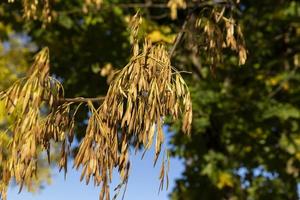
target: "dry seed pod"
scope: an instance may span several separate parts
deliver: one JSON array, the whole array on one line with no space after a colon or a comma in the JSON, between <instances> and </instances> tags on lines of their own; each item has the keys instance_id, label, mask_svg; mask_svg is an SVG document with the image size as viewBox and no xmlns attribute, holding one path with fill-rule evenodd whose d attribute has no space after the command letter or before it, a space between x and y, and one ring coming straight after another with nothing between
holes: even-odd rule
<instances>
[{"instance_id":1,"label":"dry seed pod","mask_svg":"<svg viewBox=\"0 0 300 200\"><path fill-rule=\"evenodd\" d=\"M85 177L87 184L92 176L96 185L102 185L102 189L100 199L107 198L109 194L107 188L111 180L112 171L114 167L118 168L121 176L121 184L127 182L129 170L129 146L132 139L136 141L136 147L144 147L145 151L150 148L155 137L155 163L159 157L164 139L162 127L164 123L163 119L168 116L172 116L176 120L180 115L184 115L183 131L189 133L190 129L192 112L190 95L187 86L178 72L174 72L167 52L162 45L153 46L150 42L146 40L143 47L143 51L132 57L131 61L121 70L116 74L110 86L103 104L96 110L90 102L89 104L91 113L86 134L80 146L79 151L75 159L75 167L83 166L82 179ZM161 188L165 179L167 171L163 161L162 170L160 177L161 183Z\"/></svg>"},{"instance_id":2,"label":"dry seed pod","mask_svg":"<svg viewBox=\"0 0 300 200\"><path fill-rule=\"evenodd\" d=\"M68 150L66 139L67 137L67 131L71 129L73 120L69 118L70 104L63 104L59 106L54 105L61 96L63 88L59 82L49 76L49 51L46 47L36 55L35 60L26 77L16 82L9 88L5 91L1 91L0 98L4 103L8 114L10 114L14 121L8 130L11 134L11 141L7 149L11 155L7 159L7 165L3 165L3 170L10 176L1 176L1 181L0 192L4 199L9 179L14 178L22 190L23 185L29 187L36 176L38 156L43 148L50 152L50 139L66 143L63 149L62 157L65 161ZM45 110L50 110L49 115L45 117ZM66 171L66 162L62 162Z\"/></svg>"},{"instance_id":3,"label":"dry seed pod","mask_svg":"<svg viewBox=\"0 0 300 200\"><path fill-rule=\"evenodd\" d=\"M132 37L135 45L132 59L124 68L117 73L109 88L108 93L103 103L99 108L95 109L92 103L88 102L91 114L85 136L74 161L74 166L78 169L81 165L83 169L81 179L85 178L87 185L92 177L96 186L102 185L100 200L110 198L109 183L111 182L113 169L117 167L121 178L121 183L116 189L120 191L121 186L127 184L130 166L129 157L129 151L130 141L134 140L136 147L143 147L146 151L151 147L155 137L155 164L159 156L165 139L162 128L165 117L170 116L175 120L184 115L183 126L183 131L189 134L192 117L192 111L190 95L187 87L181 75L171 66L169 56L163 45L153 46L150 41L145 40L142 52L139 51L137 35L140 20L137 15L132 26ZM27 77L17 82L6 91L0 93L0 99L4 100L7 110L16 118L16 122L12 128L12 141L9 147L12 156L3 170L8 172L7 176L3 176L0 188L1 195L5 196L9 180L14 177L22 190L23 185L29 186L37 171L38 149L45 149L49 157L51 139L57 142L62 142L61 157L58 165L67 172L67 158L73 136L74 118L80 104L72 117L69 110L72 103L61 104L58 99L63 98L63 89L60 83L49 76L49 58L48 49L44 49L37 55L34 63ZM162 189L165 178L167 179L168 166L163 156L160 178ZM41 108L47 106L49 113L42 118Z\"/></svg>"},{"instance_id":4,"label":"dry seed pod","mask_svg":"<svg viewBox=\"0 0 300 200\"><path fill-rule=\"evenodd\" d=\"M0 164L1 162L0 171L0 198L2 197L3 200L6 200L7 195L6 194L7 189L11 178L11 173L8 169L8 164L7 159L10 154L11 156L11 152L6 148L9 142L10 142L10 138L5 134L7 133L0 132Z\"/></svg>"},{"instance_id":5,"label":"dry seed pod","mask_svg":"<svg viewBox=\"0 0 300 200\"><path fill-rule=\"evenodd\" d=\"M115 127L110 127L105 123L105 119L100 115L99 111L101 107L97 110L94 107L90 101L89 104L90 110L92 114L89 121L85 136L80 146L79 151L76 156L74 162L74 166L78 169L81 164L83 168L81 180L85 177L87 185L92 177L94 178L94 184L98 186L102 184L102 191L101 189L100 199L109 199L109 184L112 180L112 176L113 168L118 166L120 171L126 170L123 165L119 165L119 156L123 156L125 154L119 155L118 143L117 138L117 131ZM128 162L128 155L123 162L126 163ZM127 177L123 176L123 182L127 181Z\"/></svg>"},{"instance_id":6,"label":"dry seed pod","mask_svg":"<svg viewBox=\"0 0 300 200\"><path fill-rule=\"evenodd\" d=\"M139 46L138 42L139 42L138 36L140 24L142 23L142 19L139 14L139 12L137 12L130 21L129 25L130 35L130 41L133 47L133 55L135 56L139 54Z\"/></svg>"},{"instance_id":7,"label":"dry seed pod","mask_svg":"<svg viewBox=\"0 0 300 200\"><path fill-rule=\"evenodd\" d=\"M82 8L84 13L87 13L89 9L93 8L100 9L101 6L103 2L103 0L84 0L83 8Z\"/></svg>"},{"instance_id":8,"label":"dry seed pod","mask_svg":"<svg viewBox=\"0 0 300 200\"><path fill-rule=\"evenodd\" d=\"M176 18L177 20L177 9L186 9L187 5L185 0L169 0L167 5L170 9L171 13L171 19L175 20Z\"/></svg>"},{"instance_id":9,"label":"dry seed pod","mask_svg":"<svg viewBox=\"0 0 300 200\"><path fill-rule=\"evenodd\" d=\"M46 0L42 1L38 0L22 0L24 16L27 19L37 19L40 17L43 22L46 23L50 23L52 19L51 10L50 0ZM9 2L14 2L14 0L10 0ZM41 13L40 11L41 9ZM39 14L40 13L42 14Z\"/></svg>"},{"instance_id":10,"label":"dry seed pod","mask_svg":"<svg viewBox=\"0 0 300 200\"><path fill-rule=\"evenodd\" d=\"M8 148L11 149L12 155L8 160L8 164L7 168L15 178L17 183L21 185L30 185L31 179L36 175L37 155L37 147L39 143L38 138L40 125L39 120L40 109L42 102L42 96L49 92L46 91L44 84L48 79L47 78L49 71L49 64L48 49L43 49L36 57L35 61L27 77L18 81L11 87L7 91L3 92L0 98L4 101L7 111L16 119L10 131L12 132L12 141Z\"/></svg>"},{"instance_id":11,"label":"dry seed pod","mask_svg":"<svg viewBox=\"0 0 300 200\"><path fill-rule=\"evenodd\" d=\"M194 54L198 54L200 52L204 50L208 56L208 60L213 70L217 64L221 63L223 59L223 54L224 48L229 48L237 54L239 59L239 65L243 65L247 58L247 53L245 43L241 29L239 25L233 17L234 15L231 10L229 10L224 6L206 9L207 11L199 13L202 15L198 16L197 14L192 14L188 22L187 29L190 30L186 32L187 38L186 40L187 48L192 50Z\"/></svg>"}]
</instances>

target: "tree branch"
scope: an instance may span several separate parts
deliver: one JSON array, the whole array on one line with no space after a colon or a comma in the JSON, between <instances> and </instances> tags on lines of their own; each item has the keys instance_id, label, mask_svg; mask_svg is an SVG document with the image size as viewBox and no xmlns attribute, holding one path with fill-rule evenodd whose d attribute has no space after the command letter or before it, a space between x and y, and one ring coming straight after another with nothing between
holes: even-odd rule
<instances>
[{"instance_id":1,"label":"tree branch","mask_svg":"<svg viewBox=\"0 0 300 200\"><path fill-rule=\"evenodd\" d=\"M177 34L174 44L171 49L169 53L170 58L172 58L172 56L174 56L175 51L185 32L186 27L193 13L197 7L194 7L194 8L190 10L186 17L184 22L179 33Z\"/></svg>"},{"instance_id":2,"label":"tree branch","mask_svg":"<svg viewBox=\"0 0 300 200\"><path fill-rule=\"evenodd\" d=\"M118 6L124 8L169 8L169 7L167 3L150 3L146 2L148 3L116 3L111 5L114 6ZM206 6L220 4L227 3L231 3L227 0L218 0L214 1L207 1L201 2L189 3L187 4L187 8L192 8Z\"/></svg>"},{"instance_id":3,"label":"tree branch","mask_svg":"<svg viewBox=\"0 0 300 200\"><path fill-rule=\"evenodd\" d=\"M179 33L177 34L174 44L171 49L169 55L171 59L172 57L173 56L176 49L180 41L184 34L184 31L187 25L187 23L189 19L189 17L187 17L187 18L184 22Z\"/></svg>"},{"instance_id":4,"label":"tree branch","mask_svg":"<svg viewBox=\"0 0 300 200\"><path fill-rule=\"evenodd\" d=\"M60 103L82 103L91 101L92 102L101 102L106 98L103 96L99 96L101 97L89 98L80 97L70 98L61 98L57 101Z\"/></svg>"},{"instance_id":5,"label":"tree branch","mask_svg":"<svg viewBox=\"0 0 300 200\"><path fill-rule=\"evenodd\" d=\"M111 8L116 7L125 8L123 9L130 8L150 8L165 9L169 9L169 7L167 3L157 3L148 2L144 3L116 3L104 4L103 7L111 7ZM206 6L212 6L222 4L232 4L227 0L218 0L212 1L206 0L208 1L200 2L188 3L186 7L189 8L198 8ZM75 10L61 11L55 11L59 14L64 14L81 13L82 11L82 9L73 9ZM99 9L95 10L98 12Z\"/></svg>"},{"instance_id":6,"label":"tree branch","mask_svg":"<svg viewBox=\"0 0 300 200\"><path fill-rule=\"evenodd\" d=\"M269 93L268 98L273 98L277 93L281 91L284 86L284 84L288 82L295 74L297 70L297 65L295 65L295 66L287 77L283 80L282 81L279 85L279 86Z\"/></svg>"}]
</instances>

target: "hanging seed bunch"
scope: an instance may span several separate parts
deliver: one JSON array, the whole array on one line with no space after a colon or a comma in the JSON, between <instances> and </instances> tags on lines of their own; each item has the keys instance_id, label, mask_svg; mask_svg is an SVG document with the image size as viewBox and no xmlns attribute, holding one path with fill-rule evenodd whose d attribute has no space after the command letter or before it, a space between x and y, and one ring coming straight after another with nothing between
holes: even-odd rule
<instances>
[{"instance_id":1,"label":"hanging seed bunch","mask_svg":"<svg viewBox=\"0 0 300 200\"><path fill-rule=\"evenodd\" d=\"M84 0L83 8L82 8L84 13L86 13L91 9L96 9L96 10L100 9L101 6L103 2L103 0Z\"/></svg>"},{"instance_id":2,"label":"hanging seed bunch","mask_svg":"<svg viewBox=\"0 0 300 200\"><path fill-rule=\"evenodd\" d=\"M247 58L247 53L244 38L241 29L240 25L234 20L232 10L220 5L219 7L204 10L199 14L193 14L190 18L188 27L189 31L186 31L187 35L187 48L193 51L197 54L202 51L208 55L208 62L214 69L217 64L221 63L223 59L223 52L226 47L237 53L238 57L238 61L239 65L243 65Z\"/></svg>"},{"instance_id":3,"label":"hanging seed bunch","mask_svg":"<svg viewBox=\"0 0 300 200\"><path fill-rule=\"evenodd\" d=\"M8 144L8 149L11 153L7 163L2 170L3 170L1 183L8 187L10 178L14 178L22 190L23 185L30 186L36 175L37 169L38 154L41 150L46 148L49 152L49 140L52 138L58 138L63 141L65 136L60 131L65 128L67 123L70 124L68 120L62 116L69 111L68 105L59 106L56 110L55 102L57 102L61 94L62 88L59 82L49 76L49 52L47 48L45 48L38 53L33 64L26 77L16 82L9 88L7 90L0 93L0 99L4 102L7 112L11 117L14 122L7 131L13 140ZM0 191L3 199L5 199L6 187L2 186ZM53 125L51 120L54 116L58 124L55 131ZM50 114L46 118L48 108L51 108Z\"/></svg>"},{"instance_id":4,"label":"hanging seed bunch","mask_svg":"<svg viewBox=\"0 0 300 200\"><path fill-rule=\"evenodd\" d=\"M96 109L91 101L86 102L91 114L86 132L74 161L74 165L77 169L82 166L82 172L81 181L85 178L87 185L92 178L95 185L102 187L100 199L110 200L109 184L112 180L112 175L114 168L119 171L121 182L117 188L116 198L123 185L126 185L129 177L130 162L129 158L130 154L129 148L133 140L136 148L144 148L145 152L155 143L155 164L162 151L162 146L164 142L163 124L166 117L170 117L174 120L183 117L182 131L186 133L190 133L192 117L192 105L188 88L179 72L171 66L169 55L163 45L152 45L150 41L146 40L140 49L138 36L141 19L137 14L130 24L131 40L133 47L133 55L129 63L121 70L117 72L112 81L107 94L102 104ZM71 105L76 102L65 101L63 87L57 80L49 76L49 52L46 48L38 53L33 64L26 77L18 81L5 91L0 92L0 99L4 102L7 112L15 123L8 129L6 134L10 141L7 146L7 158L2 157L5 153L1 154L0 161L7 161L1 165L0 196L6 200L6 192L10 181L13 177L22 190L23 185L30 187L36 176L38 165L38 155L45 149L50 163L50 141L54 141L62 144L60 159L58 164L67 174L67 160L74 135L74 119L81 102L71 115ZM161 181L160 189L162 189L166 178L168 184L167 175L169 168L169 157L165 150L159 177ZM1 143L0 150L4 151Z\"/></svg>"},{"instance_id":5,"label":"hanging seed bunch","mask_svg":"<svg viewBox=\"0 0 300 200\"><path fill-rule=\"evenodd\" d=\"M138 26L141 21L138 15L136 15L131 25L133 46L133 56L131 60L122 70L118 72L111 84L103 104L96 110L90 104L92 116L89 121L87 131L75 160L75 167L83 166L82 178L86 178L87 184L93 175L95 185L102 185L102 191L100 195L100 199L109 199L109 188L108 184L111 180L112 171L114 167L118 168L121 178L121 185L127 182L129 171L129 144L132 139L136 141L136 148L142 146L146 151L150 148L155 139L155 164L159 156L164 139L163 126L165 117L170 116L175 120L183 114L183 131L189 134L192 120L192 106L189 92L187 86L179 73L171 66L169 56L163 45L158 45L154 46L147 40L144 42L142 51L138 51L139 47L137 38L138 30ZM168 166L163 158L161 173L160 172L161 188L163 188L164 177L168 170Z\"/></svg>"},{"instance_id":6,"label":"hanging seed bunch","mask_svg":"<svg viewBox=\"0 0 300 200\"><path fill-rule=\"evenodd\" d=\"M207 38L209 52L211 52L211 61L212 63L221 61L222 57L222 48L229 48L232 50L237 52L239 57L239 64L242 65L245 63L247 57L246 52L245 42L241 31L241 27L235 23L235 20L231 17L228 18L224 16L225 8L220 11L212 10L213 19L204 24L204 33L206 34ZM197 25L201 26L200 21L197 21L200 23ZM220 49L216 51L212 49ZM226 33L225 37L223 33ZM218 60L214 60L215 57Z\"/></svg>"},{"instance_id":7,"label":"hanging seed bunch","mask_svg":"<svg viewBox=\"0 0 300 200\"><path fill-rule=\"evenodd\" d=\"M101 112L102 106L97 111L94 107L91 102L89 103L90 111L92 114L89 120L87 129L86 130L86 134L80 146L79 151L76 156L74 163L74 166L78 169L82 164L83 168L81 178L81 182L85 177L87 185L89 182L91 177L94 177L94 186L103 186L100 195L100 200L105 199L110 200L110 195L109 184L112 180L112 175L114 167L118 167L121 175L122 183L126 182L128 178L129 163L128 160L127 142L125 139L120 150L119 149L118 139L117 128L116 126L109 126Z\"/></svg>"},{"instance_id":8,"label":"hanging seed bunch","mask_svg":"<svg viewBox=\"0 0 300 200\"><path fill-rule=\"evenodd\" d=\"M167 5L170 9L170 13L171 19L175 20L176 18L177 20L177 15L178 9L186 9L187 5L185 0L169 0Z\"/></svg>"},{"instance_id":9,"label":"hanging seed bunch","mask_svg":"<svg viewBox=\"0 0 300 200\"><path fill-rule=\"evenodd\" d=\"M80 105L79 105L71 117L71 109L70 107L72 103L64 103L58 106L54 105L51 109L51 111L43 121L42 124L40 136L40 140L44 149L46 150L48 158L48 162L50 163L50 142L52 138L54 142L61 142L61 148L60 159L58 163L60 170L64 169L65 175L66 177L67 169L67 159L70 152L70 147L73 141L74 137L75 115Z\"/></svg>"},{"instance_id":10,"label":"hanging seed bunch","mask_svg":"<svg viewBox=\"0 0 300 200\"><path fill-rule=\"evenodd\" d=\"M23 8L23 12L24 18L28 19L32 19L36 20L39 18L46 24L51 22L52 20L51 7L50 0L22 0ZM8 0L9 3L11 3L15 2L15 0Z\"/></svg>"},{"instance_id":11,"label":"hanging seed bunch","mask_svg":"<svg viewBox=\"0 0 300 200\"><path fill-rule=\"evenodd\" d=\"M1 162L0 169L0 181L1 179L0 186L0 198L6 199L6 195L7 187L8 187L11 176L9 171L7 170L8 168L8 163L9 155L11 155L11 153L10 149L6 148L11 140L10 139L4 132L0 133L0 164Z\"/></svg>"}]
</instances>

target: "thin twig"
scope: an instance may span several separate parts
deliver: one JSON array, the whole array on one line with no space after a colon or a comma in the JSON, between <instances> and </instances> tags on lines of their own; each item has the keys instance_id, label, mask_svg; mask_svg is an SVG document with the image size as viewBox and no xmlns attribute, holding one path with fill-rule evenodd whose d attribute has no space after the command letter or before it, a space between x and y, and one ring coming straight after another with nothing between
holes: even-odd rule
<instances>
[{"instance_id":1,"label":"thin twig","mask_svg":"<svg viewBox=\"0 0 300 200\"><path fill-rule=\"evenodd\" d=\"M123 9L130 8L150 8L165 9L169 9L169 7L167 3L112 3L108 4L104 4L103 7L109 7L111 8L116 7L125 8ZM211 6L221 4L229 4L228 0L221 0L211 1L207 0L209 1L194 3L188 3L186 7L189 8L197 8L207 6ZM55 11L59 14L64 14L81 13L82 11L82 9L73 9L75 10L61 11ZM96 9L97 11L99 10L97 9Z\"/></svg>"},{"instance_id":2,"label":"thin twig","mask_svg":"<svg viewBox=\"0 0 300 200\"><path fill-rule=\"evenodd\" d=\"M169 8L169 7L167 3L114 3L116 4L112 4L112 6L118 6L124 8ZM221 0L217 1L207 1L195 3L189 3L187 4L187 8L192 8L206 6L212 5L225 3L229 3L228 0Z\"/></svg>"},{"instance_id":3,"label":"thin twig","mask_svg":"<svg viewBox=\"0 0 300 200\"><path fill-rule=\"evenodd\" d=\"M274 89L268 96L268 98L270 98L274 97L277 93L281 91L285 84L286 83L293 77L293 74L294 76L297 70L297 66L295 66L287 77L283 80L282 81L277 88Z\"/></svg>"},{"instance_id":4,"label":"thin twig","mask_svg":"<svg viewBox=\"0 0 300 200\"><path fill-rule=\"evenodd\" d=\"M183 24L179 33L177 34L174 44L171 49L169 53L170 58L172 58L174 55L176 49L184 34L185 33L186 27L193 13L197 7L195 7L191 10L190 10L186 17L186 18Z\"/></svg>"},{"instance_id":5,"label":"thin twig","mask_svg":"<svg viewBox=\"0 0 300 200\"><path fill-rule=\"evenodd\" d=\"M179 33L177 34L174 44L171 49L169 55L171 59L172 57L173 56L176 49L176 48L181 40L182 36L183 38L184 31L187 25L189 18L188 16L187 18L184 22Z\"/></svg>"},{"instance_id":6,"label":"thin twig","mask_svg":"<svg viewBox=\"0 0 300 200\"><path fill-rule=\"evenodd\" d=\"M101 97L89 98L80 97L72 98L61 98L57 101L60 103L69 103L67 102L74 103L80 103L84 102L83 103L91 101L92 102L101 102L106 98L102 96Z\"/></svg>"}]
</instances>

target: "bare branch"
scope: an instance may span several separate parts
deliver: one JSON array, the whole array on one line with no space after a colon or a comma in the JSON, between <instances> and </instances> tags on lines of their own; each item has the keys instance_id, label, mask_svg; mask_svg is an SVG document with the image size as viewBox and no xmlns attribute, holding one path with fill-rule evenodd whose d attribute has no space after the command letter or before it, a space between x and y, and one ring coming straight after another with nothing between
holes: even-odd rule
<instances>
[{"instance_id":1,"label":"bare branch","mask_svg":"<svg viewBox=\"0 0 300 200\"><path fill-rule=\"evenodd\" d=\"M277 93L281 91L284 86L295 74L298 68L296 64L295 67L291 70L289 75L283 80L282 81L279 85L279 86L274 89L270 94L269 92L268 98L273 98Z\"/></svg>"},{"instance_id":2,"label":"bare branch","mask_svg":"<svg viewBox=\"0 0 300 200\"><path fill-rule=\"evenodd\" d=\"M177 34L174 44L171 49L169 55L171 59L172 57L173 56L176 49L176 48L181 40L182 36L183 38L184 32L185 31L189 18L190 17L187 17L183 24L181 29L179 33Z\"/></svg>"},{"instance_id":3,"label":"bare branch","mask_svg":"<svg viewBox=\"0 0 300 200\"><path fill-rule=\"evenodd\" d=\"M103 96L99 96L101 97L89 98L80 97L70 98L62 98L57 101L60 103L68 103L68 102L72 103L76 103L89 102L89 101L94 102L101 102L106 98Z\"/></svg>"},{"instance_id":4,"label":"bare branch","mask_svg":"<svg viewBox=\"0 0 300 200\"><path fill-rule=\"evenodd\" d=\"M169 9L167 3L157 3L148 2L144 3L116 3L104 4L103 7L113 8L114 7L119 7L124 9L129 8L150 8L165 9ZM216 0L214 1L197 2L189 3L187 4L187 8L198 8L206 6L211 6L223 4L232 4L227 0ZM62 14L82 13L82 9L73 9L75 10L61 11L56 11L56 13L60 14L64 13ZM98 12L98 9L96 9L95 12Z\"/></svg>"},{"instance_id":5,"label":"bare branch","mask_svg":"<svg viewBox=\"0 0 300 200\"><path fill-rule=\"evenodd\" d=\"M168 3L150 3L146 2L148 3L120 3L112 4L112 6L118 6L124 8L169 8L167 4ZM191 3L187 4L187 8L192 8L206 6L220 4L229 3L228 0L218 0L216 1L211 1L199 2Z\"/></svg>"}]
</instances>

